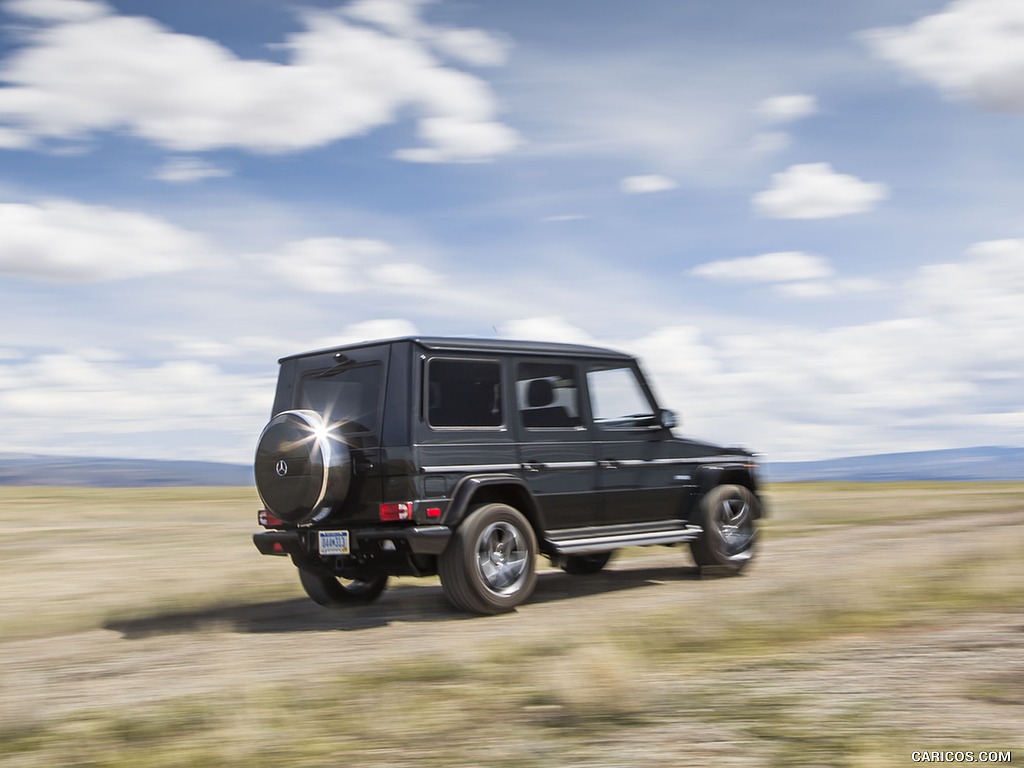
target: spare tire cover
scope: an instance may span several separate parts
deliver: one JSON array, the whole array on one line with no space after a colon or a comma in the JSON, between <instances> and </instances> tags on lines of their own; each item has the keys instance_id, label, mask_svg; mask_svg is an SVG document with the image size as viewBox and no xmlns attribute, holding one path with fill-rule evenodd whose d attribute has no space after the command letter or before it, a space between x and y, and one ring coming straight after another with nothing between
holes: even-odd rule
<instances>
[{"instance_id":1,"label":"spare tire cover","mask_svg":"<svg viewBox=\"0 0 1024 768\"><path fill-rule=\"evenodd\" d=\"M263 430L257 446L254 469L257 490L266 509L281 520L292 523L302 523L325 517L344 500L351 480L351 461L348 447L337 434L331 431L317 412L308 410L292 410L276 414Z\"/></svg>"}]
</instances>

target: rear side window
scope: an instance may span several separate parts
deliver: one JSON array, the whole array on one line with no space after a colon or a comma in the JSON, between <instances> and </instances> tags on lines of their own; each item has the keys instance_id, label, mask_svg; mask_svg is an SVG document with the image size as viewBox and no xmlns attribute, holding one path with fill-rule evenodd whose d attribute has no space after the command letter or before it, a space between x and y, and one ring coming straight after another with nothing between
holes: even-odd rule
<instances>
[{"instance_id":1,"label":"rear side window","mask_svg":"<svg viewBox=\"0 0 1024 768\"><path fill-rule=\"evenodd\" d=\"M298 401L298 408L312 410L321 414L326 423L339 429L343 434L373 431L377 425L382 383L381 364L370 364L340 368L331 368L308 374L301 379Z\"/></svg>"},{"instance_id":2,"label":"rear side window","mask_svg":"<svg viewBox=\"0 0 1024 768\"><path fill-rule=\"evenodd\" d=\"M431 359L428 364L427 375L427 420L431 427L500 427L505 423L502 409L501 374L500 363L494 361Z\"/></svg>"},{"instance_id":3,"label":"rear side window","mask_svg":"<svg viewBox=\"0 0 1024 768\"><path fill-rule=\"evenodd\" d=\"M570 429L580 427L582 422L579 416L578 391L575 371L571 365L551 363L521 363L516 370L516 388L517 402L523 426L530 428L555 429Z\"/></svg>"}]
</instances>

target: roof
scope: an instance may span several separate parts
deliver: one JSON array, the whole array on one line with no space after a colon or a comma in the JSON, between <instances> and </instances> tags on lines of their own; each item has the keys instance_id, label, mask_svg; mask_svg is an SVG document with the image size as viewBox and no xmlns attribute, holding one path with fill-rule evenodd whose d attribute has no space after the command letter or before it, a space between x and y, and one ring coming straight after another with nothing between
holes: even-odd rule
<instances>
[{"instance_id":1,"label":"roof","mask_svg":"<svg viewBox=\"0 0 1024 768\"><path fill-rule=\"evenodd\" d=\"M433 351L482 352L516 353L543 356L608 357L626 360L632 359L630 355L611 349L593 346L575 344L501 339L487 339L452 337L410 337L395 338L361 342L285 356L280 361L358 348L403 342L410 342Z\"/></svg>"}]
</instances>

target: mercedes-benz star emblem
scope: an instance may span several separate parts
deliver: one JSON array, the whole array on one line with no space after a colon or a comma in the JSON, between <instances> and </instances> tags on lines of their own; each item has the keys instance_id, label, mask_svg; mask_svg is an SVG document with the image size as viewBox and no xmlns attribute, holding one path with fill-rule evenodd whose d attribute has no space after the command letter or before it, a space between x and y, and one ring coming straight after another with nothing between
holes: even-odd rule
<instances>
[{"instance_id":1,"label":"mercedes-benz star emblem","mask_svg":"<svg viewBox=\"0 0 1024 768\"><path fill-rule=\"evenodd\" d=\"M285 460L282 459L277 462L276 467L276 471L279 476L283 477L287 474L288 470L288 466Z\"/></svg>"}]
</instances>

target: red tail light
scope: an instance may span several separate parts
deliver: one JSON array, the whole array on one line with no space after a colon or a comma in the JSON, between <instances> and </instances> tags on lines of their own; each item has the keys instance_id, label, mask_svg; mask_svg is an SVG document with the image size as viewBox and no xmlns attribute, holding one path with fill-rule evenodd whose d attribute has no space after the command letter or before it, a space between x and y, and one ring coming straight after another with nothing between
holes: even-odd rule
<instances>
[{"instance_id":1,"label":"red tail light","mask_svg":"<svg viewBox=\"0 0 1024 768\"><path fill-rule=\"evenodd\" d=\"M394 502L392 503L382 503L380 506L380 521L404 521L413 519L413 502Z\"/></svg>"},{"instance_id":2,"label":"red tail light","mask_svg":"<svg viewBox=\"0 0 1024 768\"><path fill-rule=\"evenodd\" d=\"M261 509L258 513L258 522L260 526L267 528L277 528L284 527L283 521L272 514L272 513L265 509Z\"/></svg>"}]
</instances>

